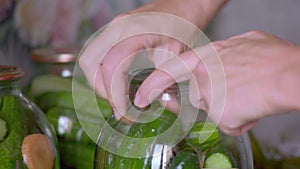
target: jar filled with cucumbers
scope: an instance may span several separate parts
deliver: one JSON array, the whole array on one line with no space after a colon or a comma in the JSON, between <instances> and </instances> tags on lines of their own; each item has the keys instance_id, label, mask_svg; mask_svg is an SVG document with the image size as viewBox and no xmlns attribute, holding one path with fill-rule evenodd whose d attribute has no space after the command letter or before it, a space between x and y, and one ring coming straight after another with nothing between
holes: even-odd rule
<instances>
[{"instance_id":1,"label":"jar filled with cucumbers","mask_svg":"<svg viewBox=\"0 0 300 169\"><path fill-rule=\"evenodd\" d=\"M47 169L60 169L60 161L58 147L57 137L53 127L47 120L44 113L30 100L24 96L20 89L18 82L24 73L17 67L0 65L0 169L16 169L20 168L29 169L36 169L40 168Z\"/></svg>"},{"instance_id":2,"label":"jar filled with cucumbers","mask_svg":"<svg viewBox=\"0 0 300 169\"><path fill-rule=\"evenodd\" d=\"M136 92L140 85L154 69L149 67L148 69L134 70L129 73L128 106L128 110L121 120L117 120L112 116L103 127L99 136L95 158L95 169L180 169L224 168L247 169L253 169L253 162L251 145L247 134L239 136L229 136L223 133L218 129L216 124L208 119L205 112L196 109L189 103L188 86L186 83L177 83L168 88L147 107L143 108L136 107L133 102Z\"/></svg>"},{"instance_id":3,"label":"jar filled with cucumbers","mask_svg":"<svg viewBox=\"0 0 300 169\"><path fill-rule=\"evenodd\" d=\"M35 64L36 72L26 90L28 95L45 113L48 120L54 127L58 137L61 161L61 168L66 169L72 168L73 169L92 169L93 167L94 156L96 147L96 143L88 136L82 127L80 122L78 119L74 106L72 89L72 85L78 86L82 92L79 99L82 104L82 109L85 109L85 122L91 124L89 119L94 119L93 114L97 113L97 109L86 110L93 98L89 98L85 92L93 91L88 84L78 80L73 79L73 70L80 48L76 47L68 47L64 48L60 47L61 48L43 48L32 50L31 57ZM105 117L110 117L112 113L111 107L109 106L108 102L101 98L97 97L97 103L103 112Z\"/></svg>"}]
</instances>

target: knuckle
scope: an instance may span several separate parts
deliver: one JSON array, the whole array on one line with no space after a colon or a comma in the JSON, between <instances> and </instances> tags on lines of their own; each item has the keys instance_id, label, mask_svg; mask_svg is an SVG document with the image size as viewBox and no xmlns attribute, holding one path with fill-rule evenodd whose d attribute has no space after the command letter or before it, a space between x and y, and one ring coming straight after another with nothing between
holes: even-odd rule
<instances>
[{"instance_id":1,"label":"knuckle","mask_svg":"<svg viewBox=\"0 0 300 169\"><path fill-rule=\"evenodd\" d=\"M226 48L226 41L215 41L213 42L212 43L213 47L217 50L215 51L220 51L225 48Z\"/></svg>"},{"instance_id":2,"label":"knuckle","mask_svg":"<svg viewBox=\"0 0 300 169\"><path fill-rule=\"evenodd\" d=\"M251 30L253 31L246 32L244 35L246 36L263 37L267 34L266 33L260 30Z\"/></svg>"},{"instance_id":3,"label":"knuckle","mask_svg":"<svg viewBox=\"0 0 300 169\"><path fill-rule=\"evenodd\" d=\"M81 55L78 59L78 63L81 68L85 68L88 67L89 63L88 65L89 59L84 57L86 56L85 55Z\"/></svg>"},{"instance_id":4,"label":"knuckle","mask_svg":"<svg viewBox=\"0 0 300 169\"><path fill-rule=\"evenodd\" d=\"M197 80L199 83L199 78L204 79L208 78L208 74L206 69L204 65L202 63L198 63L198 65L194 68L194 72Z\"/></svg>"},{"instance_id":5,"label":"knuckle","mask_svg":"<svg viewBox=\"0 0 300 169\"><path fill-rule=\"evenodd\" d=\"M228 128L220 126L219 125L220 130L224 133L228 135L231 135L236 136L241 135L241 130L237 129Z\"/></svg>"},{"instance_id":6,"label":"knuckle","mask_svg":"<svg viewBox=\"0 0 300 169\"><path fill-rule=\"evenodd\" d=\"M242 132L241 127L238 123L230 121L231 120L226 120L226 118L222 118L219 123L218 125L221 130L226 134L233 135L240 135Z\"/></svg>"}]
</instances>

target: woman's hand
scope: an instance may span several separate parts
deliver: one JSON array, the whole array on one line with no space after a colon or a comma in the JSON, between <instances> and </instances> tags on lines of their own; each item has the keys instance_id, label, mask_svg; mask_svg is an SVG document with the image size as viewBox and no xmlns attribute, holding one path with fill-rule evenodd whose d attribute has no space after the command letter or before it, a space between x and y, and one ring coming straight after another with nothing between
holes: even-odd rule
<instances>
[{"instance_id":1,"label":"woman's hand","mask_svg":"<svg viewBox=\"0 0 300 169\"><path fill-rule=\"evenodd\" d=\"M174 79L180 79L181 76L190 76L190 99L192 104L197 107L206 110L210 118L217 123L221 130L232 135L238 135L248 130L260 119L264 117L296 110L300 110L300 105L299 101L300 97L300 47L267 33L255 31L253 31L222 41L216 41L207 46L198 48L193 51L188 51L162 65L147 78L141 86L137 93L135 104L141 107L148 105L150 101L148 97L153 89L159 89L164 90L174 82ZM212 46L215 49L221 62L213 61L213 57ZM188 69L192 70L192 73L188 73Z\"/></svg>"},{"instance_id":2,"label":"woman's hand","mask_svg":"<svg viewBox=\"0 0 300 169\"><path fill-rule=\"evenodd\" d=\"M99 34L90 41L81 54L79 60L80 65L89 82L96 91L98 95L108 100L114 109L115 115L119 119L127 110L126 100L127 72L137 53L142 50L146 50L149 57L156 67L162 64L174 56L178 55L186 50L186 45L172 36L177 36L185 41L193 38L197 28L203 29L217 11L227 0L218 0L218 2L207 0L156 0L152 2L134 10L118 16ZM187 28L183 22L189 21L195 27ZM160 51L168 51L163 53ZM162 13L167 14L162 16ZM163 35L172 35L166 36Z\"/></svg>"}]
</instances>

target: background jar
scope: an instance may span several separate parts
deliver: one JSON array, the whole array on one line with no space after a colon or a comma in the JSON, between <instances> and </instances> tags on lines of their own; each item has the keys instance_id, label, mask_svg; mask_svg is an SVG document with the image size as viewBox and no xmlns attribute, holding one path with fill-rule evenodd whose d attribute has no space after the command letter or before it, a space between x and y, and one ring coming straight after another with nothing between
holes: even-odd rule
<instances>
[{"instance_id":1,"label":"background jar","mask_svg":"<svg viewBox=\"0 0 300 169\"><path fill-rule=\"evenodd\" d=\"M92 169L93 167L94 155L96 147L96 143L87 135L78 119L74 105L72 88L74 83L80 86L80 89L87 91L91 90L90 86L87 83L81 82L73 78L73 71L80 48L76 47L70 47L66 48L43 48L32 51L31 56L32 60L35 62L36 72L26 90L28 95L45 113L48 120L54 127L57 132L60 150L61 160L61 166L65 169L69 168L76 169ZM85 118L84 122L90 123L90 119L94 118L92 114L98 111L89 109L88 104L92 98L87 97L84 93L80 93L80 102L83 103L81 107L85 110L84 114ZM105 100L98 98L99 107L100 107L106 110L107 116L111 116L111 109L109 105Z\"/></svg>"},{"instance_id":2,"label":"background jar","mask_svg":"<svg viewBox=\"0 0 300 169\"><path fill-rule=\"evenodd\" d=\"M72 77L74 65L75 63L78 55L81 48L78 46L71 46L69 47L59 47L39 48L32 51L30 55L31 58L34 62L35 70L35 75L48 74L52 74L57 75L63 77Z\"/></svg>"},{"instance_id":3,"label":"background jar","mask_svg":"<svg viewBox=\"0 0 300 169\"><path fill-rule=\"evenodd\" d=\"M48 122L43 112L30 100L23 95L19 87L18 81L24 74L19 68L12 66L6 66L0 65L0 72L0 121L1 125L0 130L0 168L6 169L19 168L25 168L32 169L36 168L53 169L60 169L60 161L58 149L57 137L52 125Z\"/></svg>"}]
</instances>

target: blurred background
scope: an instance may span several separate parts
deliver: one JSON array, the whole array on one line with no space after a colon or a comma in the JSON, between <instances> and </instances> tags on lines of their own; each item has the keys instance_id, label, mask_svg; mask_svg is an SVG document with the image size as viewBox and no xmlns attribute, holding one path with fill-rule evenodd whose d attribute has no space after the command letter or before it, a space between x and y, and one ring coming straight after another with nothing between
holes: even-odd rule
<instances>
[{"instance_id":1,"label":"blurred background","mask_svg":"<svg viewBox=\"0 0 300 169\"><path fill-rule=\"evenodd\" d=\"M43 1L35 0L0 0L0 64L12 64L21 67L26 73L25 77L21 80L21 84L26 84L32 76L32 62L28 54L36 48L47 47L76 46L81 45L97 30L110 21L113 17L122 12L127 11L143 4L146 1L140 0L66 0L62 1L56 0L47 0Z\"/></svg>"},{"instance_id":2,"label":"blurred background","mask_svg":"<svg viewBox=\"0 0 300 169\"><path fill-rule=\"evenodd\" d=\"M20 84L26 85L34 73L32 63L29 55L32 50L43 47L56 47L74 45L83 45L86 40L97 30L106 24L116 15L137 7L147 2L149 0L65 0L61 1L57 0L0 0L0 65L7 64L20 66L25 71L25 75ZM252 30L261 30L269 32L300 45L300 0L247 0L239 1L235 1L230 1L216 16L205 31L211 40L220 40ZM264 148L263 150L266 155L275 158L280 158L282 155L294 157L295 156L300 157L300 132L299 128L300 114L296 111L285 115L267 118L262 120L256 125L252 131L259 142Z\"/></svg>"}]
</instances>

